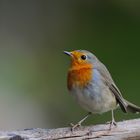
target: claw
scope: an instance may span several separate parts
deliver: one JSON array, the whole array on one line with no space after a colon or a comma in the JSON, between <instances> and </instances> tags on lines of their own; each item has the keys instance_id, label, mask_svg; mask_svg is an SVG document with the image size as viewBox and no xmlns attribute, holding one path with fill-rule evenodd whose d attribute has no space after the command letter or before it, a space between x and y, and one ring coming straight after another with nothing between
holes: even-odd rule
<instances>
[{"instance_id":1,"label":"claw","mask_svg":"<svg viewBox=\"0 0 140 140\"><path fill-rule=\"evenodd\" d=\"M81 126L82 122L84 122L89 116L90 114L91 116L91 112L89 112L85 117L76 124L74 125L73 123L69 124L71 125L71 130L74 131L74 129Z\"/></svg>"},{"instance_id":2,"label":"claw","mask_svg":"<svg viewBox=\"0 0 140 140\"><path fill-rule=\"evenodd\" d=\"M108 122L109 125L110 123L109 130L111 130L114 125L116 128L117 124L115 121L116 120L111 120L113 121Z\"/></svg>"},{"instance_id":3,"label":"claw","mask_svg":"<svg viewBox=\"0 0 140 140\"><path fill-rule=\"evenodd\" d=\"M109 122L106 123L110 124L109 130L113 129L112 128L112 126L117 126L117 122L116 124L114 117L114 113L112 109L111 111L112 115L112 120Z\"/></svg>"},{"instance_id":4,"label":"claw","mask_svg":"<svg viewBox=\"0 0 140 140\"><path fill-rule=\"evenodd\" d=\"M77 124L70 123L71 127L71 131L74 131L76 128L81 127L81 123L78 122Z\"/></svg>"},{"instance_id":5,"label":"claw","mask_svg":"<svg viewBox=\"0 0 140 140\"><path fill-rule=\"evenodd\" d=\"M75 125L72 123L70 123L70 126L73 127Z\"/></svg>"}]
</instances>

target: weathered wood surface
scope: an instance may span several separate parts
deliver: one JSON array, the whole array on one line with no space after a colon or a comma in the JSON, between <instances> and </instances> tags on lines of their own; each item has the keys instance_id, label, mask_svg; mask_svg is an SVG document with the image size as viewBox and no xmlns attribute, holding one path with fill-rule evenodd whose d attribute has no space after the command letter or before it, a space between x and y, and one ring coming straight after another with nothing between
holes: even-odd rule
<instances>
[{"instance_id":1,"label":"weathered wood surface","mask_svg":"<svg viewBox=\"0 0 140 140\"><path fill-rule=\"evenodd\" d=\"M66 128L48 129L34 128L36 129L27 129L19 131L10 131L4 132L6 131L0 131L0 140L57 140L55 139L62 140L85 140L89 139L98 140L140 140L140 119L133 119L135 120L131 120L120 122L119 121L117 127L113 127L111 131L109 129L109 125L105 124L101 125L95 125L83 127L78 129L73 132L68 127Z\"/></svg>"}]
</instances>

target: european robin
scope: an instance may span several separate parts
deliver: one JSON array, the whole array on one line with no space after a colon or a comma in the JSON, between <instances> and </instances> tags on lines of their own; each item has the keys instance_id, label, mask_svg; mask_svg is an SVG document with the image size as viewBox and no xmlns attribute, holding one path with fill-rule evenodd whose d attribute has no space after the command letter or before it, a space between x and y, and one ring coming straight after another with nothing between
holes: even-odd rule
<instances>
[{"instance_id":1,"label":"european robin","mask_svg":"<svg viewBox=\"0 0 140 140\"><path fill-rule=\"evenodd\" d=\"M86 116L75 125L72 126L72 130L73 129L81 125L81 123L87 119L89 115L94 114L101 114L105 112L111 111L112 113L112 119L110 123L110 130L112 125L116 125L113 112L119 105L122 110L122 111L126 113L129 112L136 113L140 112L140 107L137 106L131 103L124 99L120 91L115 84L109 72L104 64L92 53L88 51L84 50L74 50L76 51L67 52L69 51L64 51L64 53L71 57L71 61L69 71L68 69L67 81L67 85L68 89L70 92L74 97L80 106L82 107L89 112Z\"/></svg>"}]
</instances>

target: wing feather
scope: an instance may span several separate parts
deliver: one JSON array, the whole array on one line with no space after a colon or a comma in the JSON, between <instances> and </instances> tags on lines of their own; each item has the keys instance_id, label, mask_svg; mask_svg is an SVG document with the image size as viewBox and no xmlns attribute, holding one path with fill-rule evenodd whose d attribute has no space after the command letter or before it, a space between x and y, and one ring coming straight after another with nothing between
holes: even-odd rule
<instances>
[{"instance_id":1,"label":"wing feather","mask_svg":"<svg viewBox=\"0 0 140 140\"><path fill-rule=\"evenodd\" d=\"M102 79L106 85L107 85L110 90L114 95L121 108L123 111L124 112L126 113L127 111L127 104L122 96L120 91L115 84L109 72L103 63L102 63L98 60L96 61L98 61L96 65L96 67L93 67L99 71L102 77Z\"/></svg>"}]
</instances>

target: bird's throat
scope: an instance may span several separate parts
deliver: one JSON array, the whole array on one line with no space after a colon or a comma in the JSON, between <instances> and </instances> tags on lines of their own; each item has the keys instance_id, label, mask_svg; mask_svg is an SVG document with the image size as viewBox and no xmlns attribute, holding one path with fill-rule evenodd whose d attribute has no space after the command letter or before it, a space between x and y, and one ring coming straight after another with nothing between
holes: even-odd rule
<instances>
[{"instance_id":1,"label":"bird's throat","mask_svg":"<svg viewBox=\"0 0 140 140\"><path fill-rule=\"evenodd\" d=\"M75 87L82 88L84 87L91 81L93 73L93 66L90 64L87 64L79 66L74 66L69 69L67 83L69 91L70 90Z\"/></svg>"}]
</instances>

